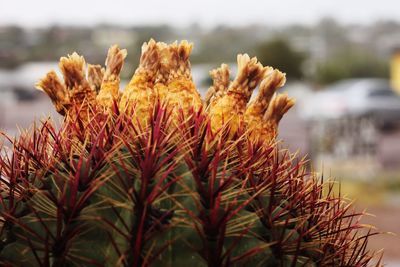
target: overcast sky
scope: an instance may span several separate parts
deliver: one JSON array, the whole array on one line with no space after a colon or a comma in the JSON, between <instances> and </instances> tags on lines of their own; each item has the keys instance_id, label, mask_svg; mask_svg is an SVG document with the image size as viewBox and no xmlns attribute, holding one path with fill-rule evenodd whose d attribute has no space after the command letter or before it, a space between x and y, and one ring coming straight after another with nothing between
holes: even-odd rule
<instances>
[{"instance_id":1,"label":"overcast sky","mask_svg":"<svg viewBox=\"0 0 400 267\"><path fill-rule=\"evenodd\" d=\"M91 25L104 22L126 25L151 24L165 23L177 26L184 26L194 23L209 27L219 24L238 25L244 25L252 23L259 23L277 25L292 23L300 23L311 24L323 17L329 16L345 23L367 23L385 19L391 19L400 20L400 0L262 0L203 0L199 1L179 0L111 0L107 1L99 0L0 0L0 25L9 24L17 24L30 27L45 26L52 24Z\"/></svg>"}]
</instances>

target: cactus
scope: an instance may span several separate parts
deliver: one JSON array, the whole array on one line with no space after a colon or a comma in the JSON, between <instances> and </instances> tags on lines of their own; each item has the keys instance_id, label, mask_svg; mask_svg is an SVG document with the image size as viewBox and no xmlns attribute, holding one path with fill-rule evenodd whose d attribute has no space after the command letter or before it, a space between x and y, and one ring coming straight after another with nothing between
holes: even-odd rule
<instances>
[{"instance_id":1,"label":"cactus","mask_svg":"<svg viewBox=\"0 0 400 267\"><path fill-rule=\"evenodd\" d=\"M60 60L63 82L52 70L36 86L49 95L58 112L65 117L59 130L48 119L15 139L8 138L12 146L2 148L0 167L1 180L0 215L0 262L5 266L283 266L381 266L377 252L367 250L367 241L375 231L359 222L363 213L356 212L334 189L334 183L320 178L305 168L306 159L299 159L288 151L280 148L276 139L279 120L295 103L287 95L275 93L285 82L285 75L272 67L266 67L246 54L238 56L238 74L231 82L228 66L224 64L210 73L214 81L203 102L192 81L189 57L193 45L186 42L167 44L151 40L143 45L139 67L124 91L120 92L120 74L127 52L114 45L109 49L105 67L86 64L84 58L75 53ZM251 93L258 86L259 94L250 102Z\"/></svg>"}]
</instances>

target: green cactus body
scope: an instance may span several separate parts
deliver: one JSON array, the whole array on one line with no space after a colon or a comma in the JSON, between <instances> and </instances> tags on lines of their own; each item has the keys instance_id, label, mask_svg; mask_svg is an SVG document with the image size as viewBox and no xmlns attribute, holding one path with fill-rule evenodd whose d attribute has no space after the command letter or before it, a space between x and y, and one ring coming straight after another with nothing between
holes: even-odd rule
<instances>
[{"instance_id":1,"label":"green cactus body","mask_svg":"<svg viewBox=\"0 0 400 267\"><path fill-rule=\"evenodd\" d=\"M217 132L207 105L186 108L169 102L161 97L151 104L146 118L136 116L135 109L140 102L127 102L133 109L123 109L118 105L119 97L115 96L113 103L105 105L94 103L79 104L77 99L64 107L53 93L53 101L66 117L61 129L55 129L49 120L12 141L10 149L4 148L0 163L1 184L0 213L2 221L0 228L0 260L3 266L207 266L379 266L380 262L366 246L368 239L373 233L359 222L360 215L333 192L333 183L324 181L306 170L305 161L279 148L274 139L266 140L254 139L256 132L250 133L245 117L239 117L239 124L232 128L229 120L223 123ZM155 61L148 53L152 49L163 56L162 49L178 49L179 53L171 53L187 59L186 50L175 44L171 46L149 42L141 59ZM270 104L269 114L288 111L287 98L282 97ZM267 73L254 74L254 68L262 68L253 61L247 63L248 84ZM150 82L167 91L169 85L158 84L156 79ZM165 74L166 67L161 65L154 70ZM274 125L275 119L272 114L267 125ZM118 47L113 47L112 53L119 53ZM218 101L218 94L209 101ZM236 81L235 91L241 88ZM187 81L180 79L180 87ZM153 64L142 64L153 69ZM44 91L51 92L51 87L46 87ZM110 77L104 77L109 86ZM150 73L141 69L138 73Z\"/></svg>"}]
</instances>

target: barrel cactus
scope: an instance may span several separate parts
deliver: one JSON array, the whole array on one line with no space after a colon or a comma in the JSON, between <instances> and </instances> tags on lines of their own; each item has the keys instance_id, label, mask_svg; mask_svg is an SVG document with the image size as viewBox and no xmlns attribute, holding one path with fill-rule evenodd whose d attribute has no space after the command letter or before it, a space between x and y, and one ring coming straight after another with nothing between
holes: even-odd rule
<instances>
[{"instance_id":1,"label":"barrel cactus","mask_svg":"<svg viewBox=\"0 0 400 267\"><path fill-rule=\"evenodd\" d=\"M15 139L8 138L11 145L3 146L0 164L1 181L0 214L0 260L3 266L285 266L380 266L376 252L367 249L368 238L375 233L368 227L360 223L361 213L356 212L334 189L334 183L319 178L305 167L306 160L297 157L279 146L276 139L279 120L295 103L285 94L276 94L276 90L285 84L285 75L272 67L265 67L255 58L238 54L238 73L231 82L229 67L224 64L209 73L214 81L203 100L192 81L189 57L193 46L187 42L167 44L151 40L143 45L139 66L124 91L120 91L120 74L127 52L115 45L109 49L105 67L86 64L84 58L75 53L61 58L59 66L63 76L63 81L51 70L36 86L49 96L58 112L64 116L62 125L58 128L48 119ZM257 87L257 97L249 99Z\"/></svg>"}]
</instances>

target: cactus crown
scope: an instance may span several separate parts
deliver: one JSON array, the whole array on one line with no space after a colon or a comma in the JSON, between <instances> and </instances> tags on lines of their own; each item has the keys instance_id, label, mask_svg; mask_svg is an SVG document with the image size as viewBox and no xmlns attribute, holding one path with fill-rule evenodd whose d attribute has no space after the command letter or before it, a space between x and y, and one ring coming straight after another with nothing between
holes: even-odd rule
<instances>
[{"instance_id":1,"label":"cactus crown","mask_svg":"<svg viewBox=\"0 0 400 267\"><path fill-rule=\"evenodd\" d=\"M189 59L192 45L185 41L168 45L151 40L143 45L139 66L124 91L120 92L120 74L127 52L117 46L109 48L105 69L97 65L86 65L84 58L75 53L60 60L60 68L64 77L62 82L52 70L36 86L49 95L58 112L65 116L64 123L57 131L49 120L13 141L11 148L2 154L0 164L1 183L0 210L1 219L0 260L4 266L324 266L353 266L380 265L380 261L374 261L375 252L367 250L368 237L374 233L358 221L363 213L355 213L340 195L335 195L333 182L325 182L306 170L304 159L298 159L288 151L279 149L275 141L279 121L295 102L286 95L274 93L285 84L285 74L270 67L263 67L257 60L246 55L238 55L238 74L232 82L229 78L229 68L225 64L210 72L213 82L203 102L192 81ZM248 104L252 92L258 86L259 94Z\"/></svg>"}]
</instances>

